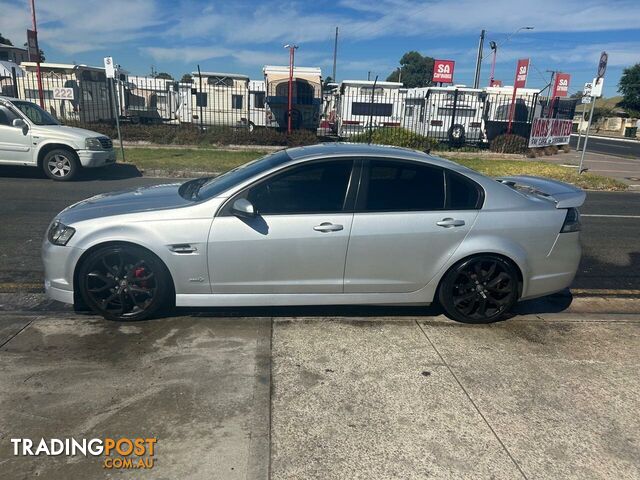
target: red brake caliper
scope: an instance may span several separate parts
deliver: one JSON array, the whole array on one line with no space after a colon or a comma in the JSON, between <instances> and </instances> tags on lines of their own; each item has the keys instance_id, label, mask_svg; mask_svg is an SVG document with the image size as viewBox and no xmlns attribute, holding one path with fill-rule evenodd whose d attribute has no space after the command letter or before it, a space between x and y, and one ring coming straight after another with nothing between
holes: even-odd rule
<instances>
[{"instance_id":1,"label":"red brake caliper","mask_svg":"<svg viewBox=\"0 0 640 480\"><path fill-rule=\"evenodd\" d=\"M139 267L134 270L134 277L137 278L142 278L147 275L145 275L146 271L144 267ZM140 286L144 288L147 288L147 281L140 281Z\"/></svg>"}]
</instances>

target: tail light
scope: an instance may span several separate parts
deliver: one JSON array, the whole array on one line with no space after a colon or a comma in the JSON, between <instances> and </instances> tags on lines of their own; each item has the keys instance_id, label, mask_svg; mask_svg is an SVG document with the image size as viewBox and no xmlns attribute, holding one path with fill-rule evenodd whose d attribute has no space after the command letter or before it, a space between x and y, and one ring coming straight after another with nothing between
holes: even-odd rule
<instances>
[{"instance_id":1,"label":"tail light","mask_svg":"<svg viewBox=\"0 0 640 480\"><path fill-rule=\"evenodd\" d=\"M432 120L431 122L431 126L442 126L443 124L444 123L440 120Z\"/></svg>"},{"instance_id":2,"label":"tail light","mask_svg":"<svg viewBox=\"0 0 640 480\"><path fill-rule=\"evenodd\" d=\"M579 211L575 208L568 208L566 216L560 233L576 232L581 230L581 226L580 217Z\"/></svg>"}]
</instances>

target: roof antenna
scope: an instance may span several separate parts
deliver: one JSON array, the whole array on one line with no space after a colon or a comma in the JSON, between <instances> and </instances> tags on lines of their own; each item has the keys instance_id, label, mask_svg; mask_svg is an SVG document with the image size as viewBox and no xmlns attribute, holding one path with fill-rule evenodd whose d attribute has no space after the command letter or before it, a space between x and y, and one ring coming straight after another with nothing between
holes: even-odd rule
<instances>
[{"instance_id":1,"label":"roof antenna","mask_svg":"<svg viewBox=\"0 0 640 480\"><path fill-rule=\"evenodd\" d=\"M372 133L373 127L372 120L373 114L374 96L378 78L378 75L376 75L373 85L371 96L370 106L369 121L369 133L368 144L371 144L372 138Z\"/></svg>"}]
</instances>

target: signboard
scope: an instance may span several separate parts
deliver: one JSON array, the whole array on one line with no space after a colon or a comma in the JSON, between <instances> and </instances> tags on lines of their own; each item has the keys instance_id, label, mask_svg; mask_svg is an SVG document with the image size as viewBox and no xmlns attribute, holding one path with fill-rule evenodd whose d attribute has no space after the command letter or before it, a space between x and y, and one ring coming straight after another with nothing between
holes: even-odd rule
<instances>
[{"instance_id":1,"label":"signboard","mask_svg":"<svg viewBox=\"0 0 640 480\"><path fill-rule=\"evenodd\" d=\"M565 97L568 95L570 80L570 74L562 73L557 73L553 89L552 97Z\"/></svg>"},{"instance_id":2,"label":"signboard","mask_svg":"<svg viewBox=\"0 0 640 480\"><path fill-rule=\"evenodd\" d=\"M590 104L592 101L592 97L590 96L583 96L581 99L581 103L584 104Z\"/></svg>"},{"instance_id":3,"label":"signboard","mask_svg":"<svg viewBox=\"0 0 640 480\"><path fill-rule=\"evenodd\" d=\"M592 88L590 94L590 96L598 98L602 96L602 92L604 83L604 79L602 78L594 78L593 82L592 83Z\"/></svg>"},{"instance_id":4,"label":"signboard","mask_svg":"<svg viewBox=\"0 0 640 480\"><path fill-rule=\"evenodd\" d=\"M74 92L73 88L60 87L56 87L54 88L53 89L53 97L54 99L63 100L74 100Z\"/></svg>"},{"instance_id":5,"label":"signboard","mask_svg":"<svg viewBox=\"0 0 640 480\"><path fill-rule=\"evenodd\" d=\"M32 30L27 30L27 43L29 59L32 62L40 62L40 58L37 39L37 32Z\"/></svg>"},{"instance_id":6,"label":"signboard","mask_svg":"<svg viewBox=\"0 0 640 480\"><path fill-rule=\"evenodd\" d=\"M112 57L106 57L104 58L104 62L106 77L109 78L115 78L115 66Z\"/></svg>"},{"instance_id":7,"label":"signboard","mask_svg":"<svg viewBox=\"0 0 640 480\"><path fill-rule=\"evenodd\" d=\"M600 79L604 77L605 76L608 60L608 54L604 51L603 51L600 58L598 68L597 78Z\"/></svg>"},{"instance_id":8,"label":"signboard","mask_svg":"<svg viewBox=\"0 0 640 480\"><path fill-rule=\"evenodd\" d=\"M453 83L453 78L455 62L450 60L434 60L434 66L432 80L434 82L449 83Z\"/></svg>"},{"instance_id":9,"label":"signboard","mask_svg":"<svg viewBox=\"0 0 640 480\"><path fill-rule=\"evenodd\" d=\"M561 145L568 144L570 139L572 128L572 119L534 118L532 126L528 147L542 147L552 145Z\"/></svg>"},{"instance_id":10,"label":"signboard","mask_svg":"<svg viewBox=\"0 0 640 480\"><path fill-rule=\"evenodd\" d=\"M529 59L520 59L518 61L514 86L515 89L520 88L525 88L529 67Z\"/></svg>"}]
</instances>

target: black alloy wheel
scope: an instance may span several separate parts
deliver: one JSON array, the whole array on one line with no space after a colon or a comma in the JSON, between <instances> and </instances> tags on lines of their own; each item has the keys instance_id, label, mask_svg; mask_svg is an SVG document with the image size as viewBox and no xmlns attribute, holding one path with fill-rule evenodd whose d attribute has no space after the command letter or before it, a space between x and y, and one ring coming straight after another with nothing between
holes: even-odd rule
<instances>
[{"instance_id":1,"label":"black alloy wheel","mask_svg":"<svg viewBox=\"0 0 640 480\"><path fill-rule=\"evenodd\" d=\"M127 321L147 319L156 314L169 304L169 299L172 292L169 275L163 263L156 257L145 249L134 246L110 246L96 250L81 264L78 276L78 284L82 298L92 311L110 320Z\"/></svg>"},{"instance_id":2,"label":"black alloy wheel","mask_svg":"<svg viewBox=\"0 0 640 480\"><path fill-rule=\"evenodd\" d=\"M502 317L511 309L518 299L519 289L518 277L515 268L511 263L500 257L491 255L481 255L465 260L453 266L445 276L439 290L439 299L448 316L455 320L466 323L488 323L496 321Z\"/></svg>"}]
</instances>

